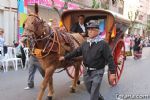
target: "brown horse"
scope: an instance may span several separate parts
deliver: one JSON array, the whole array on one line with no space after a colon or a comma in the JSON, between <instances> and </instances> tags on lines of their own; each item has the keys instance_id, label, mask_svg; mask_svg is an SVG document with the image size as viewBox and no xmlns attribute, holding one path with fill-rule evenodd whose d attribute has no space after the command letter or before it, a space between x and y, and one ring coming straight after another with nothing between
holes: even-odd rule
<instances>
[{"instance_id":1,"label":"brown horse","mask_svg":"<svg viewBox=\"0 0 150 100\"><path fill-rule=\"evenodd\" d=\"M48 87L48 100L52 100L52 96L54 95L53 82L53 75L56 69L60 68L64 68L64 69L72 65L75 67L75 77L72 83L71 91L74 92L76 87L77 82L79 78L79 73L80 67L82 60L81 58L74 59L69 61L64 61L60 62L59 59L59 57L63 55L67 52L71 51L79 46L79 43L81 43L84 41L83 37L79 34L75 34L71 35L61 31L59 28L50 28L46 22L39 18L38 14L38 10L36 9L34 14L31 14L29 15L24 23L24 31L23 35L28 37L30 46L28 47L32 50L32 54L33 54L37 57L40 62L42 66L42 68L45 72L45 76L41 84L41 87L37 100L42 100L46 87ZM80 38L80 42L78 39L75 38Z\"/></svg>"}]
</instances>

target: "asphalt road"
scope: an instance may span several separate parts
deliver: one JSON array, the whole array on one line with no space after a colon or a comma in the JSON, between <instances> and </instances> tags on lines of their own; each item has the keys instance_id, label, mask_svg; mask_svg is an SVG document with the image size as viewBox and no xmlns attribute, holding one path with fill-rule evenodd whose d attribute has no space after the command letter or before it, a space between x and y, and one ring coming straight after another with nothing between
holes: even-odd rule
<instances>
[{"instance_id":1,"label":"asphalt road","mask_svg":"<svg viewBox=\"0 0 150 100\"><path fill-rule=\"evenodd\" d=\"M142 59L138 60L134 60L133 57L127 57L125 64L125 65L121 79L118 84L118 85L114 87L110 87L108 84L107 77L107 73L104 75L100 91L103 96L104 96L105 100L125 100L125 98L128 100L150 100L150 48L144 48L143 51L143 55ZM39 85L42 78L38 71L35 76L35 88L34 88L30 90L24 90L23 88L28 85L27 84L28 70L24 70L20 69L17 71L12 70L10 71L5 73L1 71L0 72L0 100L36 100L37 95L39 90ZM63 72L54 74L54 85L55 93L54 100L89 100L89 94L87 93L85 88L83 82L77 87L77 92L73 94L69 93L69 89L71 82L71 80L67 75L65 71ZM47 89L44 98L44 100L47 94Z\"/></svg>"}]
</instances>

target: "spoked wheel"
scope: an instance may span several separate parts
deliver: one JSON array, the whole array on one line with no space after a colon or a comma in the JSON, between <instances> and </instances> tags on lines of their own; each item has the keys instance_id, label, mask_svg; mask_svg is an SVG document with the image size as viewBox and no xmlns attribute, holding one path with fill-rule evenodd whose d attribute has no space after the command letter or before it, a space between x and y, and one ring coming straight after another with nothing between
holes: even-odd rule
<instances>
[{"instance_id":1,"label":"spoked wheel","mask_svg":"<svg viewBox=\"0 0 150 100\"><path fill-rule=\"evenodd\" d=\"M119 81L122 74L123 68L124 68L125 54L125 48L124 41L122 39L117 42L115 47L114 48L113 52L112 52L114 59L114 61L116 65L116 74L115 72L116 76L116 80L114 81L114 85L112 86L117 85L118 81ZM110 71L109 73L108 71L108 81L109 79ZM109 84L111 85L113 84L110 84L110 81Z\"/></svg>"},{"instance_id":2,"label":"spoked wheel","mask_svg":"<svg viewBox=\"0 0 150 100\"><path fill-rule=\"evenodd\" d=\"M68 67L66 70L67 73L70 78L74 79L75 71L75 70L74 66L70 66L72 67ZM83 74L83 66L81 64L79 72L79 76L80 78Z\"/></svg>"}]
</instances>

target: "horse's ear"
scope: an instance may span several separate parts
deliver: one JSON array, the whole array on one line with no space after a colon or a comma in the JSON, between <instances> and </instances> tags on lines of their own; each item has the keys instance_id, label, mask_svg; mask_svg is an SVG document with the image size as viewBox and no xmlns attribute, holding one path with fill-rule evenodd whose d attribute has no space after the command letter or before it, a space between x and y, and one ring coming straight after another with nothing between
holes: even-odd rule
<instances>
[{"instance_id":1,"label":"horse's ear","mask_svg":"<svg viewBox=\"0 0 150 100\"><path fill-rule=\"evenodd\" d=\"M25 28L25 23L23 23L23 28Z\"/></svg>"},{"instance_id":2,"label":"horse's ear","mask_svg":"<svg viewBox=\"0 0 150 100\"><path fill-rule=\"evenodd\" d=\"M35 3L35 14L38 15L38 5L39 4Z\"/></svg>"},{"instance_id":3,"label":"horse's ear","mask_svg":"<svg viewBox=\"0 0 150 100\"><path fill-rule=\"evenodd\" d=\"M25 22L28 20L26 19L23 23L23 28L25 28Z\"/></svg>"}]
</instances>

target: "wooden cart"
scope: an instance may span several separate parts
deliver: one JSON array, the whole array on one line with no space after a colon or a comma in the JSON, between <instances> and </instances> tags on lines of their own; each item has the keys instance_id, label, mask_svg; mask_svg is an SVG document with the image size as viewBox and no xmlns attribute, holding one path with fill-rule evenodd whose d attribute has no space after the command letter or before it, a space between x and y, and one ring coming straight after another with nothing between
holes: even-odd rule
<instances>
[{"instance_id":1,"label":"wooden cart","mask_svg":"<svg viewBox=\"0 0 150 100\"><path fill-rule=\"evenodd\" d=\"M114 61L116 65L116 77L117 77L115 81L115 85L117 84L120 79L121 75L123 71L125 58L125 47L123 38L124 36L125 31L127 30L130 24L130 21L122 16L122 15L106 10L95 10L87 9L84 9L80 10L69 10L62 13L61 19L63 23L64 26L66 27L67 31L71 33L70 29L72 25L76 22L77 22L79 14L80 15L84 15L85 17L85 23L86 23L90 20L95 20L99 22L102 39L103 37L109 44L111 48L113 57L114 57ZM67 70L68 75L72 78L74 78L74 67L69 67ZM83 68L81 65L80 72L80 76L81 76L83 72ZM108 79L110 73L108 71Z\"/></svg>"}]
</instances>

